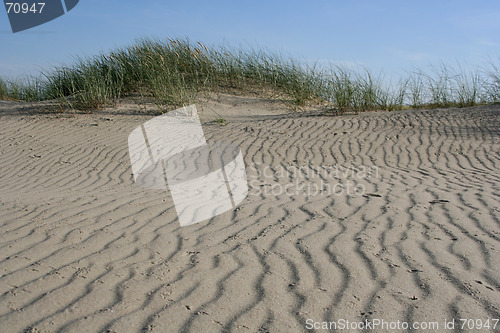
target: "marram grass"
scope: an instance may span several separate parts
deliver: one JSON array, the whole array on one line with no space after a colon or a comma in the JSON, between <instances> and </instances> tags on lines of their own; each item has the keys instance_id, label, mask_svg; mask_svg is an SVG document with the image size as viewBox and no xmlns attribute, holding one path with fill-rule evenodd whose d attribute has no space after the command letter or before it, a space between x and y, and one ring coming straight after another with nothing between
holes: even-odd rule
<instances>
[{"instance_id":1,"label":"marram grass","mask_svg":"<svg viewBox=\"0 0 500 333\"><path fill-rule=\"evenodd\" d=\"M327 69L301 64L293 59L262 51L207 47L203 44L178 39L163 41L144 39L132 46L78 61L70 67L60 67L43 74L43 79L26 79L22 81L7 81L0 79L0 99L7 99L29 101L50 100L57 99L63 106L93 110L115 103L117 99L132 94L139 94L153 98L157 103L177 106L195 102L200 93L228 91L265 91L295 105L301 106L314 103L323 103L334 109L360 111L377 109L394 110L406 107L460 107L500 102L500 67L491 62L488 68L472 72L450 67L443 64L428 71L413 71L395 84L388 85L382 76L376 76L366 69L354 69L334 65Z\"/></svg>"}]
</instances>

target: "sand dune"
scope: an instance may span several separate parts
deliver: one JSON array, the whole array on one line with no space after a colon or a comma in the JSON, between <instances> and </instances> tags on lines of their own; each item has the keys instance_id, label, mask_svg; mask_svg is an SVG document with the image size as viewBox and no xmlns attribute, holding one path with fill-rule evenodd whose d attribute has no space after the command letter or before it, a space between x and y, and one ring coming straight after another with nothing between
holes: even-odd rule
<instances>
[{"instance_id":1,"label":"sand dune","mask_svg":"<svg viewBox=\"0 0 500 333\"><path fill-rule=\"evenodd\" d=\"M180 228L169 192L143 189L133 183L126 139L133 129L153 116L124 111L128 107L89 114L32 112L38 108L3 102L0 107L0 332L134 332L145 331L168 332L305 332L308 322L381 320L415 322L439 322L441 332L445 321L469 319L500 320L500 106L459 109L366 113L358 115L331 116L318 111L290 113L274 101L228 97L198 105L207 140L224 140L241 146L251 183L249 196L237 209L201 223ZM213 123L215 110L230 122L225 127ZM482 331L500 331L500 324Z\"/></svg>"}]
</instances>

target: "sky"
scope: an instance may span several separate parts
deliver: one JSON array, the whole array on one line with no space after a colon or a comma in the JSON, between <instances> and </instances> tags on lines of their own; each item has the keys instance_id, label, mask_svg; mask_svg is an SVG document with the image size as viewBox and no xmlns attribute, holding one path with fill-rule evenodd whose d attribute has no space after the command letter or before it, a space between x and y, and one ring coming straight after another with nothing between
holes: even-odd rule
<instances>
[{"instance_id":1,"label":"sky","mask_svg":"<svg viewBox=\"0 0 500 333\"><path fill-rule=\"evenodd\" d=\"M262 1L258 0L248 1L188 1L151 0L145 1L123 0L80 0L79 4L67 14L45 24L22 32L12 33L6 11L0 7L0 77L14 79L48 70L56 66L70 65L78 57L85 57L127 46L144 37L158 38L179 37L213 46L224 45L246 48L260 48L290 56L307 63L325 65L332 63L350 66L356 64L390 76L441 63L474 67L484 66L492 60L500 63L500 0L458 0L370 0Z\"/></svg>"}]
</instances>

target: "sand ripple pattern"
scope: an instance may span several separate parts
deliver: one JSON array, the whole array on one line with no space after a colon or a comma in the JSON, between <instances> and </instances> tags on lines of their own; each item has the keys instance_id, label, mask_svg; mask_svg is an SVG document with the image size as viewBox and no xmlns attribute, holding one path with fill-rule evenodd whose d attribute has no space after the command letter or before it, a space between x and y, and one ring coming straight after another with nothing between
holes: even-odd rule
<instances>
[{"instance_id":1,"label":"sand ripple pattern","mask_svg":"<svg viewBox=\"0 0 500 333\"><path fill-rule=\"evenodd\" d=\"M76 116L0 115L0 331L13 332L306 332L306 319L317 321L380 319L413 322L450 320L454 318L491 319L500 317L500 107L388 113L374 113L335 117L318 114L295 114L232 122L225 126L205 124L206 139L233 142L241 147L247 166L275 169L308 166L377 167L377 176L350 180L364 185L364 193L335 195L270 194L259 191L269 186L259 177L248 198L235 210L190 227L180 228L169 192L140 189L133 182L127 148L127 134L149 117L116 115L110 119L97 114ZM278 176L272 182L285 186L292 179Z\"/></svg>"}]
</instances>

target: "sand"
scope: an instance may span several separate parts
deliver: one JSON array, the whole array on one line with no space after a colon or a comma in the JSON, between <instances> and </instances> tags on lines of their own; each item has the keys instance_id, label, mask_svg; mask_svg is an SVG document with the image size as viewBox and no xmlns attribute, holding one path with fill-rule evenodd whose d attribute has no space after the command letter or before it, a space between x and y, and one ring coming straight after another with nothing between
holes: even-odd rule
<instances>
[{"instance_id":1,"label":"sand","mask_svg":"<svg viewBox=\"0 0 500 333\"><path fill-rule=\"evenodd\" d=\"M133 182L126 138L133 129L154 116L126 105L89 114L47 112L43 106L0 101L0 332L301 332L335 323L407 322L411 325L438 322L440 332L454 319L456 332L463 323L459 319L479 319L472 325L486 325L488 318L491 327L480 332L500 331L500 322L494 330L494 320L500 317L500 106L392 112L373 112L351 115L332 116L317 109L295 114L276 101L222 95L217 99L197 105L207 139L237 143L244 155L250 187L249 195L238 208L204 222L181 228L168 191L142 189ZM214 110L229 122L224 127L212 121L217 117ZM375 333L392 331L379 326L369 330Z\"/></svg>"}]
</instances>

